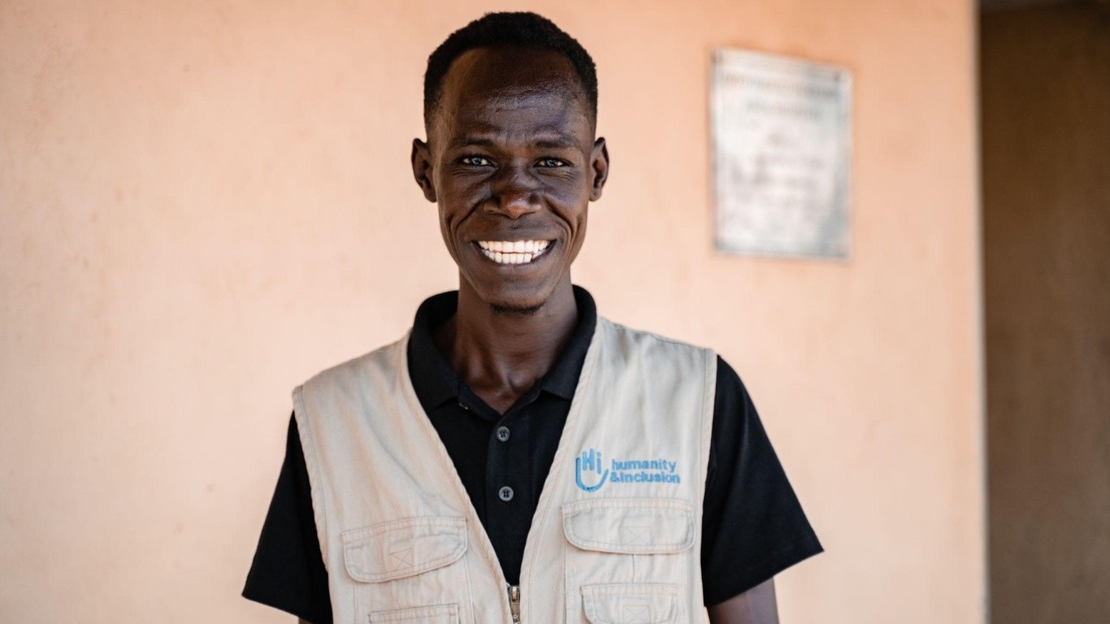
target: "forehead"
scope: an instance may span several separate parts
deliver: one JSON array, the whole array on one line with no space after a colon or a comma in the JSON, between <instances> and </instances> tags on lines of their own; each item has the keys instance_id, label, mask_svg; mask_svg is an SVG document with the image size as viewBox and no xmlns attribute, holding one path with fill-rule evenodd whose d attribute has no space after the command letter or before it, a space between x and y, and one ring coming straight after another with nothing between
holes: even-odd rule
<instances>
[{"instance_id":1,"label":"forehead","mask_svg":"<svg viewBox=\"0 0 1110 624\"><path fill-rule=\"evenodd\" d=\"M580 81L570 61L558 52L540 49L512 47L474 48L462 54L453 62L444 78L436 117L453 121L463 118L530 109L540 113L559 114L586 120L586 98Z\"/></svg>"}]
</instances>

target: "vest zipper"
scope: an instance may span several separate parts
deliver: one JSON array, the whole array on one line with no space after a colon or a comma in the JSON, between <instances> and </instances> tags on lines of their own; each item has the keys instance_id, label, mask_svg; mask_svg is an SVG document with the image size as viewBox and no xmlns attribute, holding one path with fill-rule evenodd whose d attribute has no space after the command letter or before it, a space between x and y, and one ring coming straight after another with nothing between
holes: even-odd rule
<instances>
[{"instance_id":1,"label":"vest zipper","mask_svg":"<svg viewBox=\"0 0 1110 624\"><path fill-rule=\"evenodd\" d=\"M520 587L517 585L510 585L508 588L510 607L513 624L520 624Z\"/></svg>"}]
</instances>

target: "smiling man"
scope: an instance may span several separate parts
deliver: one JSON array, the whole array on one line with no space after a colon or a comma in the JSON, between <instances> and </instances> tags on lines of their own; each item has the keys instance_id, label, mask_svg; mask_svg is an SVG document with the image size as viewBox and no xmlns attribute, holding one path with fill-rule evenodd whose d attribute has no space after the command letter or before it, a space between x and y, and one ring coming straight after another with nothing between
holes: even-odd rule
<instances>
[{"instance_id":1,"label":"smiling man","mask_svg":"<svg viewBox=\"0 0 1110 624\"><path fill-rule=\"evenodd\" d=\"M429 58L424 94L427 141L413 140L412 172L426 199L438 205L441 234L459 270L459 290L431 297L418 309L411 332L398 342L324 372L295 389L286 458L243 595L313 622L566 623L697 622L706 605L713 624L777 622L773 575L821 550L735 371L712 352L630 329L600 318L590 294L572 284L569 270L584 241L589 203L600 198L610 169L606 140L596 137L597 82L593 61L577 41L540 16L528 13L488 14L451 35Z\"/></svg>"}]
</instances>

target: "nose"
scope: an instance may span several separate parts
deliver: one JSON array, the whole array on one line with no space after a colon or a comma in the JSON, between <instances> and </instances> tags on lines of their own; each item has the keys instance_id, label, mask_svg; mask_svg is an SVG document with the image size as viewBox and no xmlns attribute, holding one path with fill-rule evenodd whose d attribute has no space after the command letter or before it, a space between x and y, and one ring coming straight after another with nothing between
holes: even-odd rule
<instances>
[{"instance_id":1,"label":"nose","mask_svg":"<svg viewBox=\"0 0 1110 624\"><path fill-rule=\"evenodd\" d=\"M497 173L491 183L491 199L489 203L491 211L502 214L512 219L516 219L540 209L539 183L523 164L503 168Z\"/></svg>"}]
</instances>

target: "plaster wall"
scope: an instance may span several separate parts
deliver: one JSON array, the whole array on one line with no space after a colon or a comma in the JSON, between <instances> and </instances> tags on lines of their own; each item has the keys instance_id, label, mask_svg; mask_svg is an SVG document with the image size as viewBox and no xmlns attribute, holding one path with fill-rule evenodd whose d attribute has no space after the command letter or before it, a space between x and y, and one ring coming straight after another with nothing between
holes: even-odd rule
<instances>
[{"instance_id":1,"label":"plaster wall","mask_svg":"<svg viewBox=\"0 0 1110 624\"><path fill-rule=\"evenodd\" d=\"M583 41L600 65L600 131L608 140L614 168L604 197L591 210L590 234L574 275L594 293L603 314L629 324L717 348L745 379L797 491L828 552L778 577L783 622L934 624L982 622L985 614L973 6L967 0L715 2L645 0L501 2L389 1L171 2L8 0L0 5L0 378L0 619L5 621L278 622L290 619L238 598L281 459L291 388L314 372L400 336L423 296L453 287L456 273L439 240L434 207L424 202L407 169L410 140L422 133L420 89L424 58L447 33L487 10L527 7L546 14ZM845 65L854 72L853 257L843 263L720 256L712 251L708 169L707 73L712 48L746 47Z\"/></svg>"}]
</instances>

